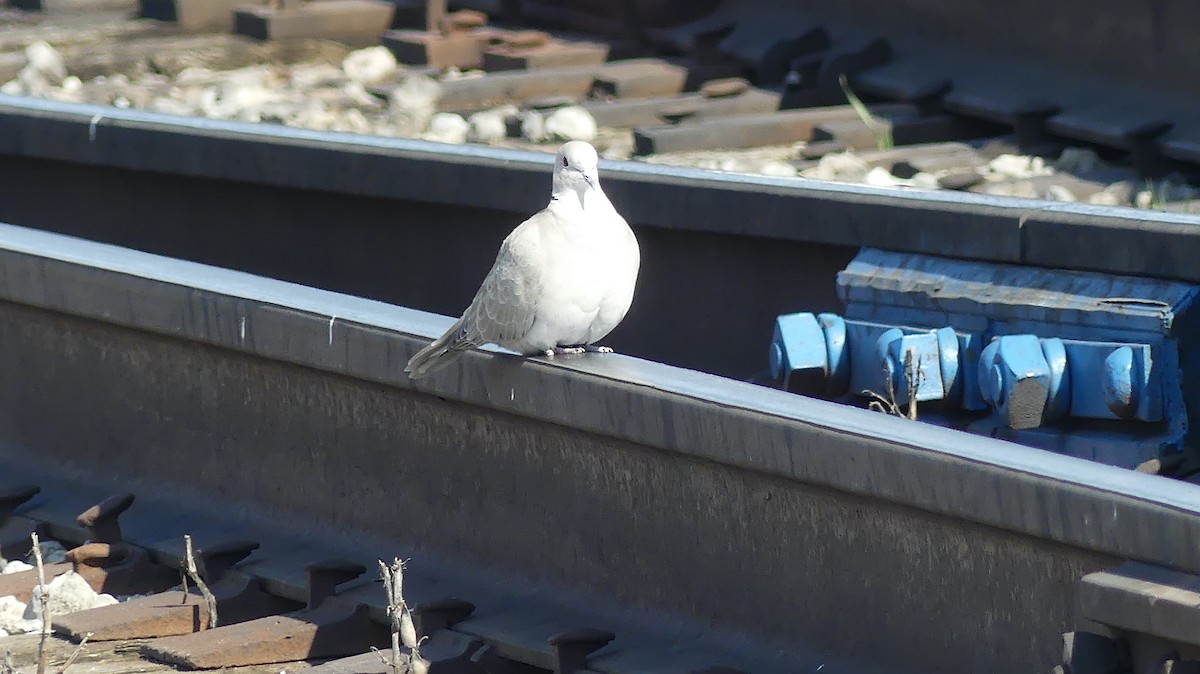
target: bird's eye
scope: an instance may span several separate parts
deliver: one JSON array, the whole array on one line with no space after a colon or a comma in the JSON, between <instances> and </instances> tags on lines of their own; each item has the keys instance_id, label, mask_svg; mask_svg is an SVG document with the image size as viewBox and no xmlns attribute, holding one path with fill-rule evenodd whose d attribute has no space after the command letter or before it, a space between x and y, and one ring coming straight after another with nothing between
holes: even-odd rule
<instances>
[{"instance_id":1,"label":"bird's eye","mask_svg":"<svg viewBox=\"0 0 1200 674\"><path fill-rule=\"evenodd\" d=\"M563 157L562 160L562 166L567 167L568 165L568 161L566 157Z\"/></svg>"}]
</instances>

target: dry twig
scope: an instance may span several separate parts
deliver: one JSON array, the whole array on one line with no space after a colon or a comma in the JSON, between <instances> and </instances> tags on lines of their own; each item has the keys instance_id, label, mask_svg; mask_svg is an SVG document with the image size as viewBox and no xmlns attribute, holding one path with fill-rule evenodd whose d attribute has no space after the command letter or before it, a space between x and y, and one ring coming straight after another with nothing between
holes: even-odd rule
<instances>
[{"instance_id":1,"label":"dry twig","mask_svg":"<svg viewBox=\"0 0 1200 674\"><path fill-rule=\"evenodd\" d=\"M903 411L901 405L897 400L894 382L890 372L885 367L884 372L884 379L887 387L886 396L870 390L863 390L861 394L872 399L868 404L868 409L879 412L913 420L918 420L918 409L917 392L927 379L922 365L918 360L914 349L906 349L904 359L904 365L905 383L908 395L908 404L907 411Z\"/></svg>"},{"instance_id":2,"label":"dry twig","mask_svg":"<svg viewBox=\"0 0 1200 674\"><path fill-rule=\"evenodd\" d=\"M200 590L206 603L208 611L208 630L217 627L217 606L215 598L204 581L199 575L195 561L191 536L184 534L185 548L185 564L184 569L193 582Z\"/></svg>"},{"instance_id":3,"label":"dry twig","mask_svg":"<svg viewBox=\"0 0 1200 674\"><path fill-rule=\"evenodd\" d=\"M44 564L38 535L35 531L31 536L39 582L38 590L42 608L42 630L39 642L38 653L37 674L46 674L46 642L51 629L51 619L49 603L49 593L46 582Z\"/></svg>"},{"instance_id":4,"label":"dry twig","mask_svg":"<svg viewBox=\"0 0 1200 674\"><path fill-rule=\"evenodd\" d=\"M65 674L66 671L82 652L88 641L93 636L94 632L88 632L83 637L80 642L58 671L57 674Z\"/></svg>"},{"instance_id":5,"label":"dry twig","mask_svg":"<svg viewBox=\"0 0 1200 674\"><path fill-rule=\"evenodd\" d=\"M380 570L388 600L387 612L391 622L392 660L389 664L395 674L424 674L428 668L428 663L419 656L420 641L417 636L411 612L402 594L403 584L403 563L396 557L390 566L379 560Z\"/></svg>"}]
</instances>

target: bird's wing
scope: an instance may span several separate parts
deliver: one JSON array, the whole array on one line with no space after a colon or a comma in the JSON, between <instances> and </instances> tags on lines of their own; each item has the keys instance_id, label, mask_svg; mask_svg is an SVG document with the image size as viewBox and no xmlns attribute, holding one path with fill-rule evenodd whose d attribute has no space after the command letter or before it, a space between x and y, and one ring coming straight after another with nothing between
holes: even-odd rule
<instances>
[{"instance_id":1,"label":"bird's wing","mask_svg":"<svg viewBox=\"0 0 1200 674\"><path fill-rule=\"evenodd\" d=\"M518 226L502 243L494 265L484 280L473 301L463 315L463 341L476 345L492 343L508 346L520 341L529 331L536 319L536 313L543 294L543 272L548 262L542 242L541 228L553 225L554 215L542 210Z\"/></svg>"}]
</instances>

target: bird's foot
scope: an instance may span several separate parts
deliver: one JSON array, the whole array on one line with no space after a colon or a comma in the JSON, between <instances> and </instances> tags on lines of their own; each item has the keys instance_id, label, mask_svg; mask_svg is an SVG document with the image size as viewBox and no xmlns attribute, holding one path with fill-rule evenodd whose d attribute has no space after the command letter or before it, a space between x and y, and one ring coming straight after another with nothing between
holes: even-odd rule
<instances>
[{"instance_id":1,"label":"bird's foot","mask_svg":"<svg viewBox=\"0 0 1200 674\"><path fill-rule=\"evenodd\" d=\"M556 346L550 349L547 349L542 352L546 357L552 357L556 355L571 355L587 353L613 353L613 349L609 347L587 344L585 345L565 346Z\"/></svg>"},{"instance_id":2,"label":"bird's foot","mask_svg":"<svg viewBox=\"0 0 1200 674\"><path fill-rule=\"evenodd\" d=\"M586 351L585 347L577 346L570 346L564 347L556 346L546 351L546 355L550 356L557 355L581 354Z\"/></svg>"}]
</instances>

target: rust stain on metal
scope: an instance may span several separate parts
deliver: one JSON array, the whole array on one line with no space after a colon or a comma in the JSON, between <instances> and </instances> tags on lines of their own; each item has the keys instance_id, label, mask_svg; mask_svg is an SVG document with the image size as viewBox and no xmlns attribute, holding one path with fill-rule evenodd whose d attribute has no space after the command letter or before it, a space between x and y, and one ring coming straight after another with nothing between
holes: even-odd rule
<instances>
[{"instance_id":1,"label":"rust stain on metal","mask_svg":"<svg viewBox=\"0 0 1200 674\"><path fill-rule=\"evenodd\" d=\"M208 607L197 589L186 593L171 591L129 600L117 605L107 606L57 617L53 620L55 630L77 640L90 633L92 641L104 641L151 638L191 634L205 629L208 624ZM218 610L223 623L231 625L295 609L295 603L264 593L259 580L234 572L226 574L210 588L217 599Z\"/></svg>"},{"instance_id":2,"label":"rust stain on metal","mask_svg":"<svg viewBox=\"0 0 1200 674\"><path fill-rule=\"evenodd\" d=\"M380 633L381 628L371 622L365 606L332 600L315 609L307 609L284 615L263 618L193 634L156 639L142 645L142 653L147 657L185 667L206 669L344 656L366 652L373 646L383 646L384 640L371 637Z\"/></svg>"},{"instance_id":3,"label":"rust stain on metal","mask_svg":"<svg viewBox=\"0 0 1200 674\"><path fill-rule=\"evenodd\" d=\"M36 569L30 569L25 571L0 575L0 597L12 595L25 604L30 602L33 588L38 585L38 577ZM57 563L55 564L46 564L44 568L48 583L53 578L72 570L72 565L68 563Z\"/></svg>"}]
</instances>

